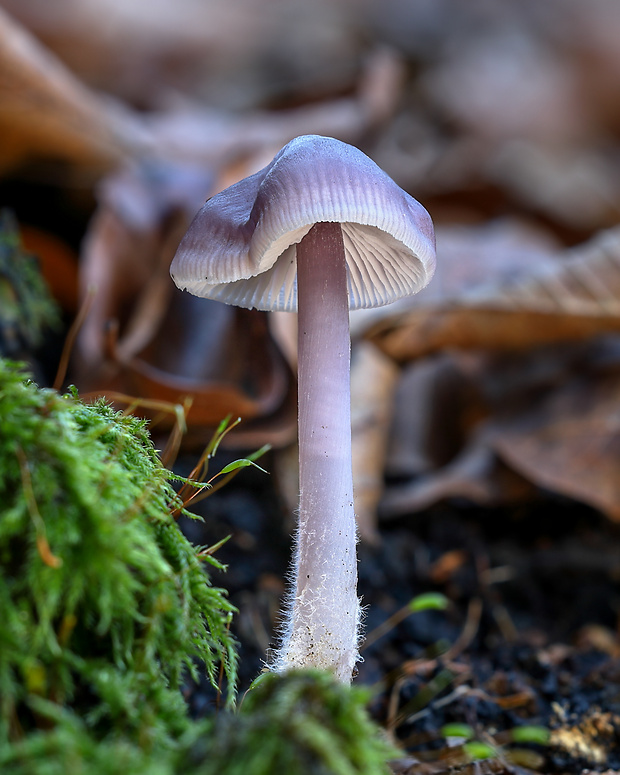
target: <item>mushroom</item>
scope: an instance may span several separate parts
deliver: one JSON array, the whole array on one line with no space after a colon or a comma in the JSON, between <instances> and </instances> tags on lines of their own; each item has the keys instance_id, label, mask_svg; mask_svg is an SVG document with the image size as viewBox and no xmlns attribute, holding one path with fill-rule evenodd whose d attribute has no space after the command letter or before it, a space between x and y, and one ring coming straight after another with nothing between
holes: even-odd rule
<instances>
[{"instance_id":1,"label":"mushroom","mask_svg":"<svg viewBox=\"0 0 620 775\"><path fill-rule=\"evenodd\" d=\"M244 307L298 312L298 405L300 498L291 589L287 600L281 640L270 669L278 671L304 667L330 669L342 682L350 682L358 657L361 606L357 594L356 532L351 459L349 310L383 305L422 289L432 277L435 260L434 230L428 212L357 148L332 138L311 135L296 138L286 145L267 167L210 198L192 221L172 261L171 274L178 287L196 295Z\"/></svg>"}]
</instances>

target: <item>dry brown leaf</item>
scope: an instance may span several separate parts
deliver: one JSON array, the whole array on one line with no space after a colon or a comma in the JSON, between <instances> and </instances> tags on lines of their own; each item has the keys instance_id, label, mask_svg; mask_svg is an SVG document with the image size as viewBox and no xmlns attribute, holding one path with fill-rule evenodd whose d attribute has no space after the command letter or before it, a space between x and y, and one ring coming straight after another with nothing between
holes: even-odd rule
<instances>
[{"instance_id":1,"label":"dry brown leaf","mask_svg":"<svg viewBox=\"0 0 620 775\"><path fill-rule=\"evenodd\" d=\"M487 285L463 294L456 301L417 309L394 320L379 324L369 335L387 354L399 361L406 361L446 347L516 350L552 343L583 340L600 333L620 331L620 226L602 233L584 245L566 252L564 257L536 272L531 272L515 280L494 286Z\"/></svg>"},{"instance_id":2,"label":"dry brown leaf","mask_svg":"<svg viewBox=\"0 0 620 775\"><path fill-rule=\"evenodd\" d=\"M469 293L464 302L469 305L485 305L493 309L505 309L518 312L522 310L561 315L571 315L587 318L620 317L620 226L600 233L586 244L570 250L559 260L543 267L541 271L524 276L497 288Z\"/></svg>"},{"instance_id":3,"label":"dry brown leaf","mask_svg":"<svg viewBox=\"0 0 620 775\"><path fill-rule=\"evenodd\" d=\"M389 483L380 505L380 516L387 518L399 517L425 509L440 501L453 498L462 498L478 504L492 505L527 498L534 489L523 478L499 463L490 443L487 423L492 421L493 404L485 394L488 389L502 395L497 402L504 402L509 392L503 385L487 387L490 371L483 356L472 359L456 353L438 353L408 365L404 370L395 394L394 419L389 440L386 472Z\"/></svg>"},{"instance_id":4,"label":"dry brown leaf","mask_svg":"<svg viewBox=\"0 0 620 775\"><path fill-rule=\"evenodd\" d=\"M447 353L439 353L410 364L404 368L395 392L394 418L390 432L386 470L387 475L392 478L421 477L448 464L462 448L474 424L479 421L486 410L474 382L462 367L462 361Z\"/></svg>"},{"instance_id":5,"label":"dry brown leaf","mask_svg":"<svg viewBox=\"0 0 620 775\"><path fill-rule=\"evenodd\" d=\"M452 499L460 499L481 505L494 506L530 499L535 491L532 484L509 467L499 464L482 426L479 434L474 434L461 453L445 466L402 484L391 484L380 501L379 513L382 518L395 518L409 515L426 509L439 502Z\"/></svg>"},{"instance_id":6,"label":"dry brown leaf","mask_svg":"<svg viewBox=\"0 0 620 775\"><path fill-rule=\"evenodd\" d=\"M460 309L440 310L427 314L412 315L404 325L396 325L393 330L371 333L370 337L384 352L400 362L406 361L447 347L480 348L507 350L521 350L555 342L584 340L603 332L620 331L620 318L610 317L578 317L567 314L554 314L523 311L519 312L462 308Z\"/></svg>"},{"instance_id":7,"label":"dry brown leaf","mask_svg":"<svg viewBox=\"0 0 620 775\"><path fill-rule=\"evenodd\" d=\"M429 362L437 361L435 381L437 398L432 390L412 392L423 380L402 380L394 415L405 419L391 438L392 466L396 453L402 455L401 480L390 483L380 505L384 517L404 516L449 498L464 498L474 503L494 505L517 502L534 497L538 487L584 502L615 520L620 520L620 491L617 474L620 463L618 398L620 394L619 338L611 335L592 343L541 348L519 354L476 355L437 355L410 366L407 372L431 372ZM442 437L451 427L466 428L466 417L471 421L468 432L460 435L460 443L444 448ZM407 422L407 406L416 405L423 419L416 425ZM456 387L454 406L448 401L449 391L442 387L441 379ZM448 362L443 374L439 367L442 359ZM424 425L424 434L419 433L420 423Z\"/></svg>"},{"instance_id":8,"label":"dry brown leaf","mask_svg":"<svg viewBox=\"0 0 620 775\"><path fill-rule=\"evenodd\" d=\"M191 167L221 169L235 161L270 156L296 135L308 133L325 134L353 142L363 132L384 122L394 109L400 93L402 67L397 56L380 48L369 57L359 74L359 87L353 96L281 111L237 114L207 108L189 98L178 95L158 101L157 112L140 113L114 99L92 91L34 37L0 8L0 134L2 141L0 172L33 159L59 160L78 166L85 180L92 180L131 161L151 159L157 164L174 162L187 165L187 183L192 191Z\"/></svg>"},{"instance_id":9,"label":"dry brown leaf","mask_svg":"<svg viewBox=\"0 0 620 775\"><path fill-rule=\"evenodd\" d=\"M151 108L164 90L180 90L208 103L235 110L252 108L282 94L294 94L318 86L339 91L355 77L355 61L361 46L359 31L350 25L346 7L350 1L316 0L311 4L298 0L242 0L131 0L55 0L52 5L33 0L3 0L3 4L44 40L82 77L92 85Z\"/></svg>"},{"instance_id":10,"label":"dry brown leaf","mask_svg":"<svg viewBox=\"0 0 620 775\"><path fill-rule=\"evenodd\" d=\"M187 443L204 442L206 433L229 414L242 417L244 422L227 440L241 444L259 433L250 421L263 421L261 442L285 443L295 434L294 406L289 396L294 390L292 374L268 334L265 313L238 309L181 293L169 278L169 264L189 219L183 207L174 204L174 178L159 177L160 190L151 179L145 191L140 189L140 178L116 178L116 185L107 187L83 248L81 279L83 298L95 291L89 314L78 336L74 362L75 382L82 391L104 393L111 390L141 398L179 403L190 396ZM119 213L115 207L123 200L124 182L129 184L136 203L143 197L144 203L131 220L122 206ZM268 427L268 418L273 418L273 434Z\"/></svg>"},{"instance_id":11,"label":"dry brown leaf","mask_svg":"<svg viewBox=\"0 0 620 775\"><path fill-rule=\"evenodd\" d=\"M66 243L48 232L28 225L21 224L20 229L22 241L25 250L35 255L39 262L42 274L53 296L66 314L73 315L77 312L78 302L78 257Z\"/></svg>"},{"instance_id":12,"label":"dry brown leaf","mask_svg":"<svg viewBox=\"0 0 620 775\"><path fill-rule=\"evenodd\" d=\"M493 142L526 137L541 141L553 140L556 144L577 137L581 139L589 129L590 116L582 110L580 86L575 69L561 51L526 25L510 24L510 14L499 14L490 26L460 37L441 59L424 74L422 84L431 99L441 107L451 119L460 123L465 129Z\"/></svg>"},{"instance_id":13,"label":"dry brown leaf","mask_svg":"<svg viewBox=\"0 0 620 775\"><path fill-rule=\"evenodd\" d=\"M436 225L437 253L438 259L435 274L431 283L415 296L404 298L388 306L352 312L352 329L356 335L362 335L373 327L381 332L383 322L387 331L417 313L426 314L435 309L452 309L457 301L478 290L501 285L521 276L536 272L548 264L555 265L560 249L555 239L548 231L535 227L521 218L500 218L481 223L453 225Z\"/></svg>"},{"instance_id":14,"label":"dry brown leaf","mask_svg":"<svg viewBox=\"0 0 620 775\"><path fill-rule=\"evenodd\" d=\"M620 423L620 374L614 373L595 379L574 379L553 391L527 413L513 417L511 421L498 422L491 444L504 461L515 470L538 485L592 505L616 521L620 521Z\"/></svg>"},{"instance_id":15,"label":"dry brown leaf","mask_svg":"<svg viewBox=\"0 0 620 775\"><path fill-rule=\"evenodd\" d=\"M546 144L519 139L502 145L483 160L485 174L490 182L498 184L530 209L535 210L573 230L591 231L616 225L620 217L620 184L618 178L619 169L615 147L596 142L559 145L551 140Z\"/></svg>"},{"instance_id":16,"label":"dry brown leaf","mask_svg":"<svg viewBox=\"0 0 620 775\"><path fill-rule=\"evenodd\" d=\"M33 37L0 8L0 135L2 139L0 170L16 165L31 157L50 157L78 164L97 174L112 168L145 144L146 138L139 123L117 103L100 99L86 87Z\"/></svg>"}]
</instances>

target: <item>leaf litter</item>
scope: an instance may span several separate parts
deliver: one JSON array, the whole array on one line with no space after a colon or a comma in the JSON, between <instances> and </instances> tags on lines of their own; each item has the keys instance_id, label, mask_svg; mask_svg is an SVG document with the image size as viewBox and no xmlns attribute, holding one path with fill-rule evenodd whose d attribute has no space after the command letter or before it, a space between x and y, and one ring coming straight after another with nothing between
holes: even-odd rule
<instances>
[{"instance_id":1,"label":"leaf litter","mask_svg":"<svg viewBox=\"0 0 620 775\"><path fill-rule=\"evenodd\" d=\"M218 452L223 471L247 448L275 444L265 466L274 477L244 466L242 476L201 504L206 522L183 524L199 545L216 545L231 535L218 553L231 569L223 580L240 612L233 626L242 644L242 684L254 678L272 636L287 560L290 504L297 496L287 451L295 435L294 353L280 349L281 335L265 317L223 311L177 299L167 283L167 263L194 210L210 194L257 169L292 136L310 131L337 136L360 145L431 210L438 228L439 275L415 304L352 320L360 366L358 403L361 537L360 579L371 634L423 592L442 592L449 608L411 613L367 648L358 681L375 687L372 711L409 751L393 771L569 772L617 769L618 709L618 409L618 107L618 6L602 0L591 7L578 0L506 4L492 13L485 2L389 3L380 14L371 2L347 0L315 6L325 25L292 24L288 15L264 13L256 26L247 25L261 2L246 0L239 11L209 3L210 25L189 1L145 15L139 3L132 13L109 0L109 24L119 35L96 35L99 5L58 2L54 15L6 0L0 20L4 46L1 87L2 191L23 226L40 225L81 254L66 285L79 281L81 302L98 289L74 349L68 377L85 391L136 396L153 421L158 402L192 400L178 467L189 473L212 430L228 413L245 418ZM551 730L544 748L513 731L535 724ZM202 685L186 694L194 713L205 712L211 690ZM39 524L38 548L53 566L58 556ZM62 301L68 319L79 305L66 294ZM452 721L468 725L467 736L455 734ZM390 359L383 372L369 353ZM163 439L173 421L152 428ZM274 59L272 41L287 36ZM307 56L321 45L324 57Z\"/></svg>"}]
</instances>

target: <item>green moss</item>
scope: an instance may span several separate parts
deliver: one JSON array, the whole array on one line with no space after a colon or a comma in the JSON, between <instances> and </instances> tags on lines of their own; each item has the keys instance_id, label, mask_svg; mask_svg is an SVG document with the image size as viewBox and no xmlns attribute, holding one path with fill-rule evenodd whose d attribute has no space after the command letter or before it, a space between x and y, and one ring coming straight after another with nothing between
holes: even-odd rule
<instances>
[{"instance_id":1,"label":"green moss","mask_svg":"<svg viewBox=\"0 0 620 775\"><path fill-rule=\"evenodd\" d=\"M175 771L193 775L271 775L276 772L291 775L388 775L387 761L399 754L379 734L378 729L366 712L368 693L362 689L345 686L327 673L318 671L301 671L282 675L270 674L264 676L245 698L238 714L223 714L218 717L207 734L194 744L183 757Z\"/></svg>"},{"instance_id":2,"label":"green moss","mask_svg":"<svg viewBox=\"0 0 620 775\"><path fill-rule=\"evenodd\" d=\"M271 775L282 773L289 775L389 775L388 760L399 754L380 737L379 729L369 720L365 707L368 697L367 691L342 685L329 674L316 671L305 671L280 675L267 675L247 696L238 712L223 712L214 719L192 724L178 741L176 749L160 750L155 754L117 734L99 742L76 716L60 715L51 731L34 733L15 745L3 756L0 748L0 769L4 775L116 775L119 771L126 775Z\"/></svg>"},{"instance_id":3,"label":"green moss","mask_svg":"<svg viewBox=\"0 0 620 775\"><path fill-rule=\"evenodd\" d=\"M189 724L179 687L186 672L195 675L201 663L215 687L221 664L227 677L229 703L235 695L236 651L227 627L233 608L221 590L211 586L195 548L184 538L169 512L180 504L141 419L117 413L102 401L88 406L73 396L37 388L13 365L0 360L0 704L0 744L15 741L48 723L41 719L40 703L73 710L98 738L117 732L145 748L179 736Z\"/></svg>"},{"instance_id":4,"label":"green moss","mask_svg":"<svg viewBox=\"0 0 620 775\"><path fill-rule=\"evenodd\" d=\"M6 355L15 353L41 344L43 332L50 327L58 327L60 320L60 313L57 305L51 296L39 269L39 264L35 257L23 251L18 230L17 221L9 210L0 210L0 352Z\"/></svg>"},{"instance_id":5,"label":"green moss","mask_svg":"<svg viewBox=\"0 0 620 775\"><path fill-rule=\"evenodd\" d=\"M135 743L121 737L113 737L102 741L97 739L75 715L58 719L53 730L33 732L22 740L4 748L0 747L0 767L3 775L119 775L172 775L171 752L167 750L158 751L156 755L145 750Z\"/></svg>"}]
</instances>

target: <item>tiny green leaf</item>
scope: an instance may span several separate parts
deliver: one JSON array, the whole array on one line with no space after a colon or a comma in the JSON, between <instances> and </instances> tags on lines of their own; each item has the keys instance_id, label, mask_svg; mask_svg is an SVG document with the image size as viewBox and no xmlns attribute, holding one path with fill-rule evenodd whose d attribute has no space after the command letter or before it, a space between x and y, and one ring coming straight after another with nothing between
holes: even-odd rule
<instances>
[{"instance_id":1,"label":"tiny green leaf","mask_svg":"<svg viewBox=\"0 0 620 775\"><path fill-rule=\"evenodd\" d=\"M464 750L472 760L479 760L492 758L496 755L496 751L491 745L478 741L471 741L466 743L463 747Z\"/></svg>"},{"instance_id":2,"label":"tiny green leaf","mask_svg":"<svg viewBox=\"0 0 620 775\"><path fill-rule=\"evenodd\" d=\"M247 691L250 691L254 689L262 683L272 675L273 675L270 671L265 671L258 675L251 683Z\"/></svg>"},{"instance_id":3,"label":"tiny green leaf","mask_svg":"<svg viewBox=\"0 0 620 775\"><path fill-rule=\"evenodd\" d=\"M196 547L198 552L197 556L201 557L214 554L217 551L226 543L229 541L233 534L229 534L216 543L212 545L208 546L202 546Z\"/></svg>"},{"instance_id":4,"label":"tiny green leaf","mask_svg":"<svg viewBox=\"0 0 620 775\"><path fill-rule=\"evenodd\" d=\"M423 593L410 600L409 607L412 612L419 612L425 610L445 610L448 606L449 602L446 596L437 592L430 592L426 593Z\"/></svg>"},{"instance_id":5,"label":"tiny green leaf","mask_svg":"<svg viewBox=\"0 0 620 775\"><path fill-rule=\"evenodd\" d=\"M548 744L550 736L550 733L548 729L544 727L535 725L525 725L520 727L516 727L510 731L513 742L524 743L534 743L544 745Z\"/></svg>"},{"instance_id":6,"label":"tiny green leaf","mask_svg":"<svg viewBox=\"0 0 620 775\"><path fill-rule=\"evenodd\" d=\"M223 438L235 427L242 421L240 417L230 423L231 415L228 416L222 420L212 438L207 451L208 457L213 457L216 453Z\"/></svg>"},{"instance_id":7,"label":"tiny green leaf","mask_svg":"<svg viewBox=\"0 0 620 775\"><path fill-rule=\"evenodd\" d=\"M247 456L247 460L254 461L259 458L263 455L267 453L272 448L271 444L265 444L259 449L252 453Z\"/></svg>"},{"instance_id":8,"label":"tiny green leaf","mask_svg":"<svg viewBox=\"0 0 620 775\"><path fill-rule=\"evenodd\" d=\"M443 726L440 731L441 735L446 738L452 737L469 739L474 736L474 731L472 727L466 724L460 723L451 723Z\"/></svg>"},{"instance_id":9,"label":"tiny green leaf","mask_svg":"<svg viewBox=\"0 0 620 775\"><path fill-rule=\"evenodd\" d=\"M251 460L247 458L243 458L234 461L222 468L218 475L222 475L227 474L241 468L251 466L255 467L264 473L268 473L266 470L259 466Z\"/></svg>"}]
</instances>

